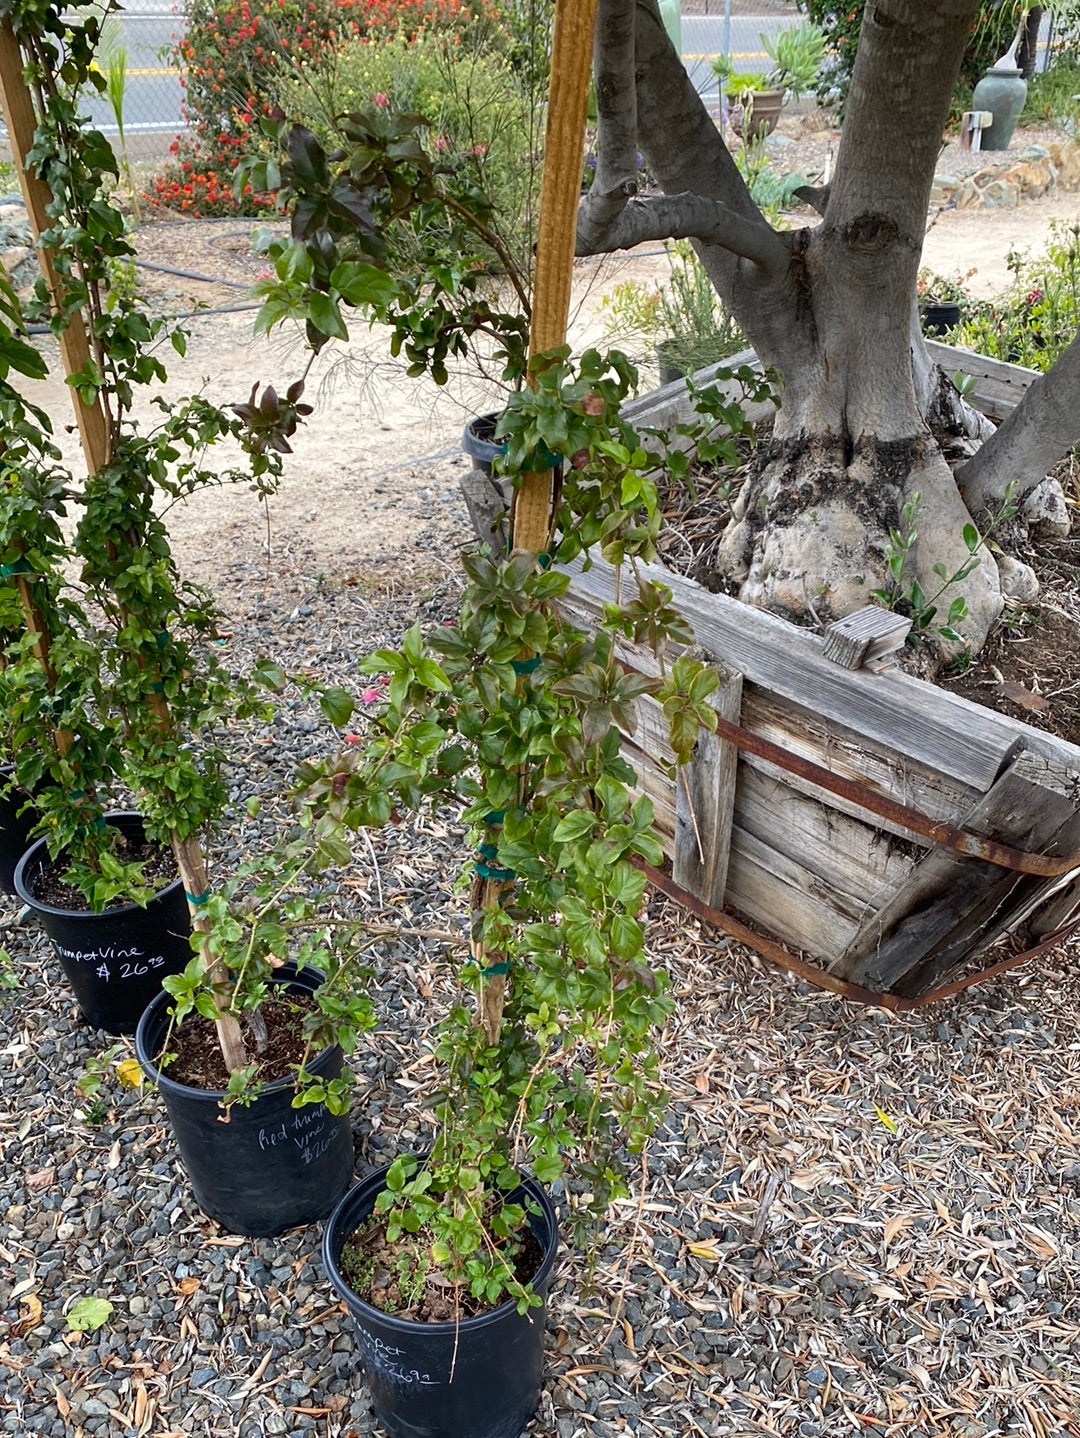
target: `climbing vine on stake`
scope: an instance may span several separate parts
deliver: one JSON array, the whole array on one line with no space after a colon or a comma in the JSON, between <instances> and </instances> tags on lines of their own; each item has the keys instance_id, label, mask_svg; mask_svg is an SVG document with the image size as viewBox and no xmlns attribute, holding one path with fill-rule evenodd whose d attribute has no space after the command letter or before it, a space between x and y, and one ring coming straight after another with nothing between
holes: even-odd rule
<instances>
[{"instance_id":1,"label":"climbing vine on stake","mask_svg":"<svg viewBox=\"0 0 1080 1438\"><path fill-rule=\"evenodd\" d=\"M155 494L179 495L223 478L202 464L205 447L228 435L247 445L248 466L225 476L272 487L279 463L277 454L249 435L242 421L197 398L177 405L158 399L163 417L156 429L144 433L130 421L135 392L167 377L157 349L166 338L183 355L184 332L143 312L134 297L121 295L106 303L110 265L133 254L121 213L110 201L118 166L109 145L79 111L85 92L105 84L94 63L108 6L56 7L29 0L0 5L0 80L23 188L43 258L37 303L60 342L91 476L81 491L71 484L67 496L83 508L73 548L89 598L99 604L108 622L101 666L112 682L108 712L122 715L126 779L143 798L148 836L171 843L184 883L207 969L224 999L226 980L206 942L209 883L197 836L221 805L220 754L212 745L188 743L224 715L253 705L253 693L224 672L206 641L214 634L215 612L207 594L180 582L154 502ZM220 1008L216 1016L224 1058L230 1069L247 1066L236 1017Z\"/></svg>"}]
</instances>

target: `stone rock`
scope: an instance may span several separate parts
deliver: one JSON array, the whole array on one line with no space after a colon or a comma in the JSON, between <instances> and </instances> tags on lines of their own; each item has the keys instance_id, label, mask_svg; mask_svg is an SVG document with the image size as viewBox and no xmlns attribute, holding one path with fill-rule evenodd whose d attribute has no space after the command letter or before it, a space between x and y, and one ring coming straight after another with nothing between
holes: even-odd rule
<instances>
[{"instance_id":1,"label":"stone rock","mask_svg":"<svg viewBox=\"0 0 1080 1438\"><path fill-rule=\"evenodd\" d=\"M1001 591L1003 595L1020 603L1033 603L1038 597L1040 590L1039 582L1034 572L1029 566L1009 555L1001 555L997 561Z\"/></svg>"},{"instance_id":2,"label":"stone rock","mask_svg":"<svg viewBox=\"0 0 1080 1438\"><path fill-rule=\"evenodd\" d=\"M1071 521L1064 493L1059 482L1049 476L1027 494L1021 508L1021 515L1033 538L1063 539L1068 537L1071 529Z\"/></svg>"},{"instance_id":3,"label":"stone rock","mask_svg":"<svg viewBox=\"0 0 1080 1438\"><path fill-rule=\"evenodd\" d=\"M4 250L0 255L0 261L6 274L10 276L32 253L28 245L16 245Z\"/></svg>"},{"instance_id":4,"label":"stone rock","mask_svg":"<svg viewBox=\"0 0 1080 1438\"><path fill-rule=\"evenodd\" d=\"M981 192L981 199L984 206L991 208L1015 208L1020 202L1020 189L1018 185L1002 178L993 180L984 186Z\"/></svg>"},{"instance_id":5,"label":"stone rock","mask_svg":"<svg viewBox=\"0 0 1080 1438\"><path fill-rule=\"evenodd\" d=\"M961 210L975 208L982 204L982 194L974 179L969 178L961 185L955 193L955 203L957 208Z\"/></svg>"}]
</instances>

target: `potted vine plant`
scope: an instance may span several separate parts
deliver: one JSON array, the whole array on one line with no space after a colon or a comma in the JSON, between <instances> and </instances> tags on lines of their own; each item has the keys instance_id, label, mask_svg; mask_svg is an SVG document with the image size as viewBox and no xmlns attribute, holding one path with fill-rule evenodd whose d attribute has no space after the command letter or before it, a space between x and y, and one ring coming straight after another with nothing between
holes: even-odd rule
<instances>
[{"instance_id":1,"label":"potted vine plant","mask_svg":"<svg viewBox=\"0 0 1080 1438\"><path fill-rule=\"evenodd\" d=\"M507 447L501 470L512 482L567 455L547 555L562 562L597 547L611 560L627 560L627 594L597 634L578 631L554 607L569 581L525 551L500 560L484 549L464 560L468 581L456 621L425 636L415 627L398 650L379 650L362 669L391 675L387 703L367 740L301 769L298 794L311 833L340 833L402 820L432 804L456 806L470 846L470 956L459 971L460 993L433 1034L432 1048L441 1073L437 1123L427 1154L407 1153L348 1193L327 1225L323 1251L328 1270L357 1320L363 1361L378 1417L392 1436L444 1430L484 1438L517 1433L536 1405L540 1382L544 1295L557 1241L554 1217L541 1185L564 1183L575 1237L626 1189L625 1155L638 1153L662 1112L653 1038L669 1007L664 978L645 960L641 862L659 858L650 801L633 793L633 773L620 754L620 727L633 727L635 701L651 690L668 714L676 760L686 760L702 724L715 722L708 700L716 676L686 656L655 681L625 676L615 658L618 635L651 646L691 637L662 590L636 581L631 562L652 556L660 523L650 455L618 413L637 376L626 358L587 352L575 368L562 348L535 358L527 386L511 392L494 437ZM291 237L268 245L277 277L263 282L259 329L290 319L303 323L315 350L344 333L349 310L387 323L415 366L439 376L442 356L474 335L474 295L434 275L419 285L380 264L382 230L440 188L434 162L420 146L415 119L369 111L344 119L342 150L332 158L308 130L281 125L284 162L251 161L237 178L261 190L273 182L291 216ZM523 373L520 316L505 330L489 309L483 327L515 377Z\"/></svg>"},{"instance_id":2,"label":"potted vine plant","mask_svg":"<svg viewBox=\"0 0 1080 1438\"><path fill-rule=\"evenodd\" d=\"M288 889L304 882L299 861L276 853L265 860L278 882L270 893L249 873L243 895L211 890L200 838L225 803L224 752L212 737L224 720L240 720L265 706L265 687L253 676L230 675L217 656L213 599L179 575L155 501L235 478L272 488L289 431L305 411L298 389L272 403L277 425L269 435L253 417L221 410L199 397L176 403L158 398L162 418L154 428L138 427L130 415L137 389L166 379L158 349L166 338L183 354L183 332L142 312L134 296L106 296L110 265L131 255L121 215L110 201L118 167L107 143L79 115L79 94L92 81L101 14L15 4L0 28L0 70L10 134L26 165L20 176L44 257L40 307L60 339L91 475L81 485L59 467L45 420L27 407L5 452L2 518L7 607L0 621L11 633L1 682L17 707L10 712L20 780L34 781L40 829L92 907L116 897L146 898L117 854L101 809L114 778L138 795L142 830L174 860L175 887L192 934L169 966L177 1020L139 1050L154 1076L188 1062L165 1096L172 1107L181 1088L196 1091L210 1122L175 1121L200 1203L226 1226L265 1234L324 1215L348 1182L353 1164L342 1053L368 1021L365 1000L350 993L340 967L321 985L314 959L330 951L304 928L305 904ZM226 435L246 447L246 464L216 473L203 460L204 450ZM218 1087L214 1070L191 1076L190 1052L204 1041L201 1024L221 1050L225 1079ZM66 505L82 510L73 534L58 524ZM264 1037L276 1025L278 1042L273 1068ZM22 79L24 66L35 76L36 108ZM145 977L161 995L161 967ZM296 940L278 919L301 925ZM324 843L311 862L328 862Z\"/></svg>"},{"instance_id":3,"label":"potted vine plant","mask_svg":"<svg viewBox=\"0 0 1080 1438\"><path fill-rule=\"evenodd\" d=\"M0 380L0 402L7 439L0 460L0 694L10 760L5 788L8 885L42 922L86 1021L113 1033L130 1033L164 973L181 969L187 959L187 909L175 870L156 883L144 876L148 852L138 815L109 812L109 797L123 764L118 727L103 696L98 643L85 608L75 601L61 571L70 551L61 525L71 493L70 479L59 468L47 417L23 400L9 377L11 367L36 378L43 367L36 353L18 337L22 318L11 290L5 294L3 347L10 371Z\"/></svg>"}]
</instances>

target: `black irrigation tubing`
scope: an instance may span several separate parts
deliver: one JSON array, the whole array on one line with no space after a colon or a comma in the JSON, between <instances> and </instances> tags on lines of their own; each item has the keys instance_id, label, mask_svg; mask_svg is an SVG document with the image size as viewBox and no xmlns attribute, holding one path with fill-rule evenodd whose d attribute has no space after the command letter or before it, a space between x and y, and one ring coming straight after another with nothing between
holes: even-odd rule
<instances>
[{"instance_id":1,"label":"black irrigation tubing","mask_svg":"<svg viewBox=\"0 0 1080 1438\"><path fill-rule=\"evenodd\" d=\"M219 314L229 314L251 312L262 308L259 303L214 307L207 307L196 310L168 315L169 320L186 320L206 318ZM42 325L29 325L23 332L30 337L51 336L53 332L50 326Z\"/></svg>"},{"instance_id":2,"label":"black irrigation tubing","mask_svg":"<svg viewBox=\"0 0 1080 1438\"><path fill-rule=\"evenodd\" d=\"M210 284L216 284L239 289L250 290L252 286L250 281L237 281L197 272L180 269L165 265L136 258L134 262L137 267L164 274Z\"/></svg>"}]
</instances>

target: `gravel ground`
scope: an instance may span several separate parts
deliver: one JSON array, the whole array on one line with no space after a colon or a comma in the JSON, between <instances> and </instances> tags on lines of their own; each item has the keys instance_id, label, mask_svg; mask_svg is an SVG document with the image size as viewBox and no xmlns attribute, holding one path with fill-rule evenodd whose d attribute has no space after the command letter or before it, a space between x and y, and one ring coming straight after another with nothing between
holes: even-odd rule
<instances>
[{"instance_id":1,"label":"gravel ground","mask_svg":"<svg viewBox=\"0 0 1080 1438\"><path fill-rule=\"evenodd\" d=\"M929 1012L892 1017L798 985L660 900L653 904L652 957L669 968L679 1006L662 1043L673 1107L649 1154L642 1192L613 1215L590 1275L581 1256L562 1255L550 1307L548 1380L531 1433L552 1438L675 1435L1026 1435L1030 1438L1080 1436L1080 1050L1075 952L1061 952ZM122 1087L110 1065L100 1123L87 1125L77 1081L109 1041L80 1025L40 938L8 908L3 937L21 984L1 997L0 1190L0 1432L34 1438L308 1435L360 1438L376 1433L349 1325L320 1269L318 1224L271 1241L226 1236L193 1206L157 1096ZM231 650L241 664L257 651L356 685L356 657L403 632L417 613L437 620L452 602L453 581L433 561L366 587L321 576L296 544L272 571L232 553L210 575L232 620ZM358 1174L421 1142L428 1127L424 1038L450 993L450 955L403 940L377 960L377 1003L385 1023L359 1047L354 1120ZM340 886L371 917L389 908L414 926L446 928L461 851L446 826L386 831ZM216 860L226 866L286 819L277 795L293 764L332 741L317 713L298 702L272 725L235 734L237 816L217 844ZM87 1294L114 1304L108 1323L90 1335L68 1334L64 1311ZM267 801L262 819L250 820L239 802L255 791Z\"/></svg>"}]
</instances>

